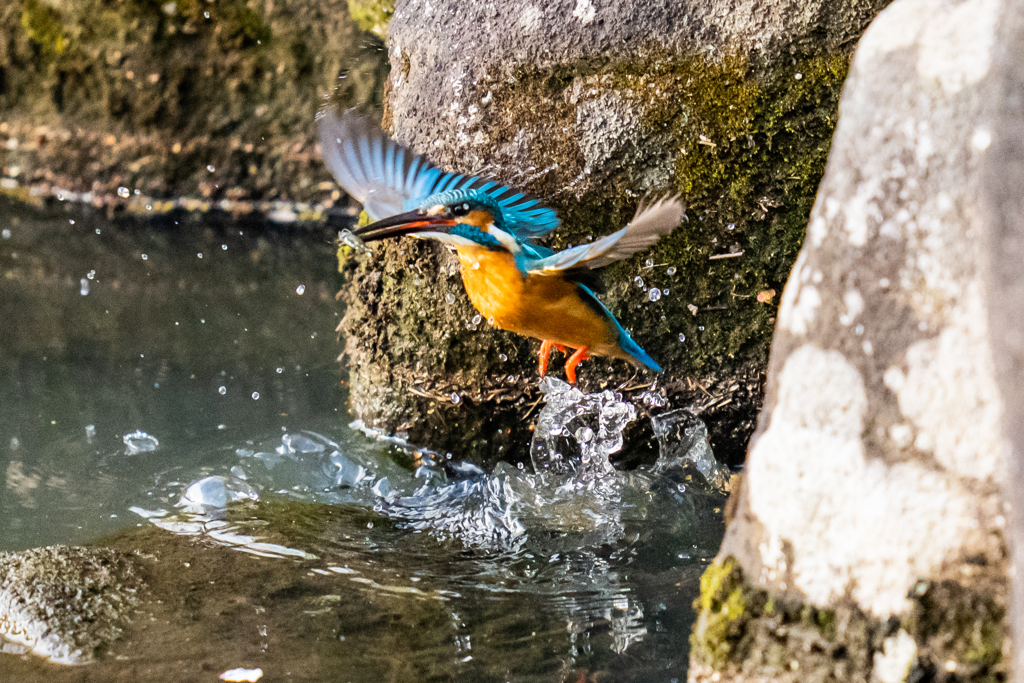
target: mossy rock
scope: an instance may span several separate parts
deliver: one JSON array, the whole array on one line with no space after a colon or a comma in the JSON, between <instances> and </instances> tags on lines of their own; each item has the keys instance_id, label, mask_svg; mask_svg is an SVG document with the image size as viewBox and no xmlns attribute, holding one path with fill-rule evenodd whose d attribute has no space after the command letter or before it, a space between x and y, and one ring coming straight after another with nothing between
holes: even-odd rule
<instances>
[{"instance_id":1,"label":"mossy rock","mask_svg":"<svg viewBox=\"0 0 1024 683\"><path fill-rule=\"evenodd\" d=\"M606 301L638 342L667 370L661 378L603 358L583 365L580 376L583 389L648 386L654 380L668 391L672 406L695 408L708 423L715 453L733 463L741 460L762 401L763 381L779 295L800 247L818 183L823 174L853 39L884 2L851 14L842 2L835 11L848 20L825 40L807 41L803 23L787 36L781 28L770 50L764 42L713 38L642 7L617 6L576 16L574 6L557 3L536 13L504 7L470 10L444 3L426 16L417 1L396 10L389 41L392 72L383 125L399 139L448 169L490 173L547 201L563 218L563 227L544 241L554 249L579 244L616 230L629 221L642 195L678 192L688 206L688 221L648 251L605 269ZM430 410L438 411L450 389L482 399L442 407L460 434L423 432L430 446L443 450L472 441L487 441L511 428L530 440L522 406L488 398L489 392L524 396L532 404L537 343L481 325L466 331L475 314L454 271L454 261L439 249L402 242L384 248L352 270L352 284L341 294L350 307L340 330L351 361L354 408L360 417L387 430L421 424ZM409 386L442 386L434 401L410 393ZM525 456L485 449L478 458Z\"/></svg>"},{"instance_id":2,"label":"mossy rock","mask_svg":"<svg viewBox=\"0 0 1024 683\"><path fill-rule=\"evenodd\" d=\"M1004 578L993 582L922 581L912 594L912 608L904 615L881 620L862 611L848 598L827 609L805 604L797 595L777 596L752 584L730 555L709 566L702 577L700 595L694 603L697 619L691 639L691 680L741 681L748 680L863 682L876 681L888 658L895 656L897 642L902 643L906 681L936 680L994 682L1007 680L1007 663L1002 660L1006 642L1005 605L1007 584Z\"/></svg>"},{"instance_id":3,"label":"mossy rock","mask_svg":"<svg viewBox=\"0 0 1024 683\"><path fill-rule=\"evenodd\" d=\"M76 3L41 0L14 0L0 9L0 143L0 164L22 184L48 184L76 191L110 192L122 185L155 197L197 196L210 198L328 200L337 190L315 152L315 114L326 98L344 106L380 102L387 68L380 40L358 31L344 0L286 0L274 3L132 0L86 0Z\"/></svg>"},{"instance_id":4,"label":"mossy rock","mask_svg":"<svg viewBox=\"0 0 1024 683\"><path fill-rule=\"evenodd\" d=\"M349 13L360 29L374 34L383 39L387 39L387 28L394 11L395 4L393 0L348 0Z\"/></svg>"}]
</instances>

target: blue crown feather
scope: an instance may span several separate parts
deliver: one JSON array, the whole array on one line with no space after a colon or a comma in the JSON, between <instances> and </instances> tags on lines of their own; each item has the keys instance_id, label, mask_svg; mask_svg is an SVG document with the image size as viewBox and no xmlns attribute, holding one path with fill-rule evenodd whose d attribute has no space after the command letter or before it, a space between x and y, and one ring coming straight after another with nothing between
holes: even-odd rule
<instances>
[{"instance_id":1,"label":"blue crown feather","mask_svg":"<svg viewBox=\"0 0 1024 683\"><path fill-rule=\"evenodd\" d=\"M345 191L362 204L370 218L375 221L429 204L449 204L468 199L476 199L495 208L499 213L505 230L524 241L540 237L555 229L560 223L555 211L495 180L441 171L420 155L415 155L383 134L379 127L368 118L350 111L338 116L334 111L324 110L317 116L319 139L325 163Z\"/></svg>"}]
</instances>

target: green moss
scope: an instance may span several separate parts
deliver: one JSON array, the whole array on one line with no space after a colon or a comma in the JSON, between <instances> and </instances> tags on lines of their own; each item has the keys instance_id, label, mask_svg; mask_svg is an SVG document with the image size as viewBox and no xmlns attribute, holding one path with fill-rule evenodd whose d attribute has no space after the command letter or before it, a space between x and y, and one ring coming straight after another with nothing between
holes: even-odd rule
<instances>
[{"instance_id":1,"label":"green moss","mask_svg":"<svg viewBox=\"0 0 1024 683\"><path fill-rule=\"evenodd\" d=\"M59 14L51 7L44 4L39 0L24 0L22 6L21 23L29 39L38 46L45 58L51 61L62 55L68 46L68 40L62 27Z\"/></svg>"},{"instance_id":2,"label":"green moss","mask_svg":"<svg viewBox=\"0 0 1024 683\"><path fill-rule=\"evenodd\" d=\"M360 29L374 33L383 39L387 39L387 28L394 11L394 2L387 0L348 0L348 4L350 15Z\"/></svg>"},{"instance_id":3,"label":"green moss","mask_svg":"<svg viewBox=\"0 0 1024 683\"><path fill-rule=\"evenodd\" d=\"M967 584L951 580L931 582L924 581L911 593L912 605L907 614L882 621L862 611L850 599L841 600L831 609L820 609L794 599L771 595L765 590L749 584L732 556L709 566L701 580L701 593L694 606L698 613L691 640L693 658L719 671L742 671L745 677L775 679L790 671L799 670L803 680L842 682L871 680L874 654L884 651L886 640L902 630L913 637L917 645L917 660L909 680L928 680L936 671L955 671L955 680L998 683L1007 679L1002 657L1006 642L1005 617L1006 580L1003 567L991 567L975 574Z\"/></svg>"},{"instance_id":4,"label":"green moss","mask_svg":"<svg viewBox=\"0 0 1024 683\"><path fill-rule=\"evenodd\" d=\"M698 620L690 639L693 656L717 668L723 667L732 653L737 637L740 633L747 602L742 575L736 562L731 557L708 566L701 578L699 597L693 602L698 614Z\"/></svg>"}]
</instances>

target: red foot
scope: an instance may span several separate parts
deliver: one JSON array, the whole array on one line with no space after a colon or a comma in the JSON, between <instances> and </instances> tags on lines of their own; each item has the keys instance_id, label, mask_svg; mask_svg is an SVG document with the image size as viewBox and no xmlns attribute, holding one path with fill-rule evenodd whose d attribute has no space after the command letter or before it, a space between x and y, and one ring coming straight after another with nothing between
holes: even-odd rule
<instances>
[{"instance_id":1,"label":"red foot","mask_svg":"<svg viewBox=\"0 0 1024 683\"><path fill-rule=\"evenodd\" d=\"M566 354L566 350L564 346L553 342L549 340L543 340L539 352L539 373L540 377L544 377L546 373L552 348L557 349L564 354Z\"/></svg>"},{"instance_id":2,"label":"red foot","mask_svg":"<svg viewBox=\"0 0 1024 683\"><path fill-rule=\"evenodd\" d=\"M588 351L589 347L584 346L576 350L568 359L565 366L566 376L570 384L576 384L576 368L581 361L590 358Z\"/></svg>"}]
</instances>

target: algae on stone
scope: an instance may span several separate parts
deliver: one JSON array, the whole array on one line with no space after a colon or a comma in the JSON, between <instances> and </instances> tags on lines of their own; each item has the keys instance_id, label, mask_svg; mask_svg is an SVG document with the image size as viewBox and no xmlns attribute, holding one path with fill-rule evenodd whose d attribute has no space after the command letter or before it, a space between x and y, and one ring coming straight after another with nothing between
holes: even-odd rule
<instances>
[{"instance_id":1,"label":"algae on stone","mask_svg":"<svg viewBox=\"0 0 1024 683\"><path fill-rule=\"evenodd\" d=\"M708 566L701 580L701 594L694 603L698 618L691 638L691 682L771 679L784 682L823 681L838 683L867 683L878 680L875 670L897 639L910 639L915 645L913 660L908 660L908 681L934 680L941 672L952 680L993 683L1006 680L1007 668L1003 659L1006 582L997 580L995 585L966 587L954 581L922 582L912 595L912 609L904 615L884 620L866 614L850 601L844 601L833 609L818 609L804 603L797 597L778 597L752 584L733 557L725 557Z\"/></svg>"}]
</instances>

